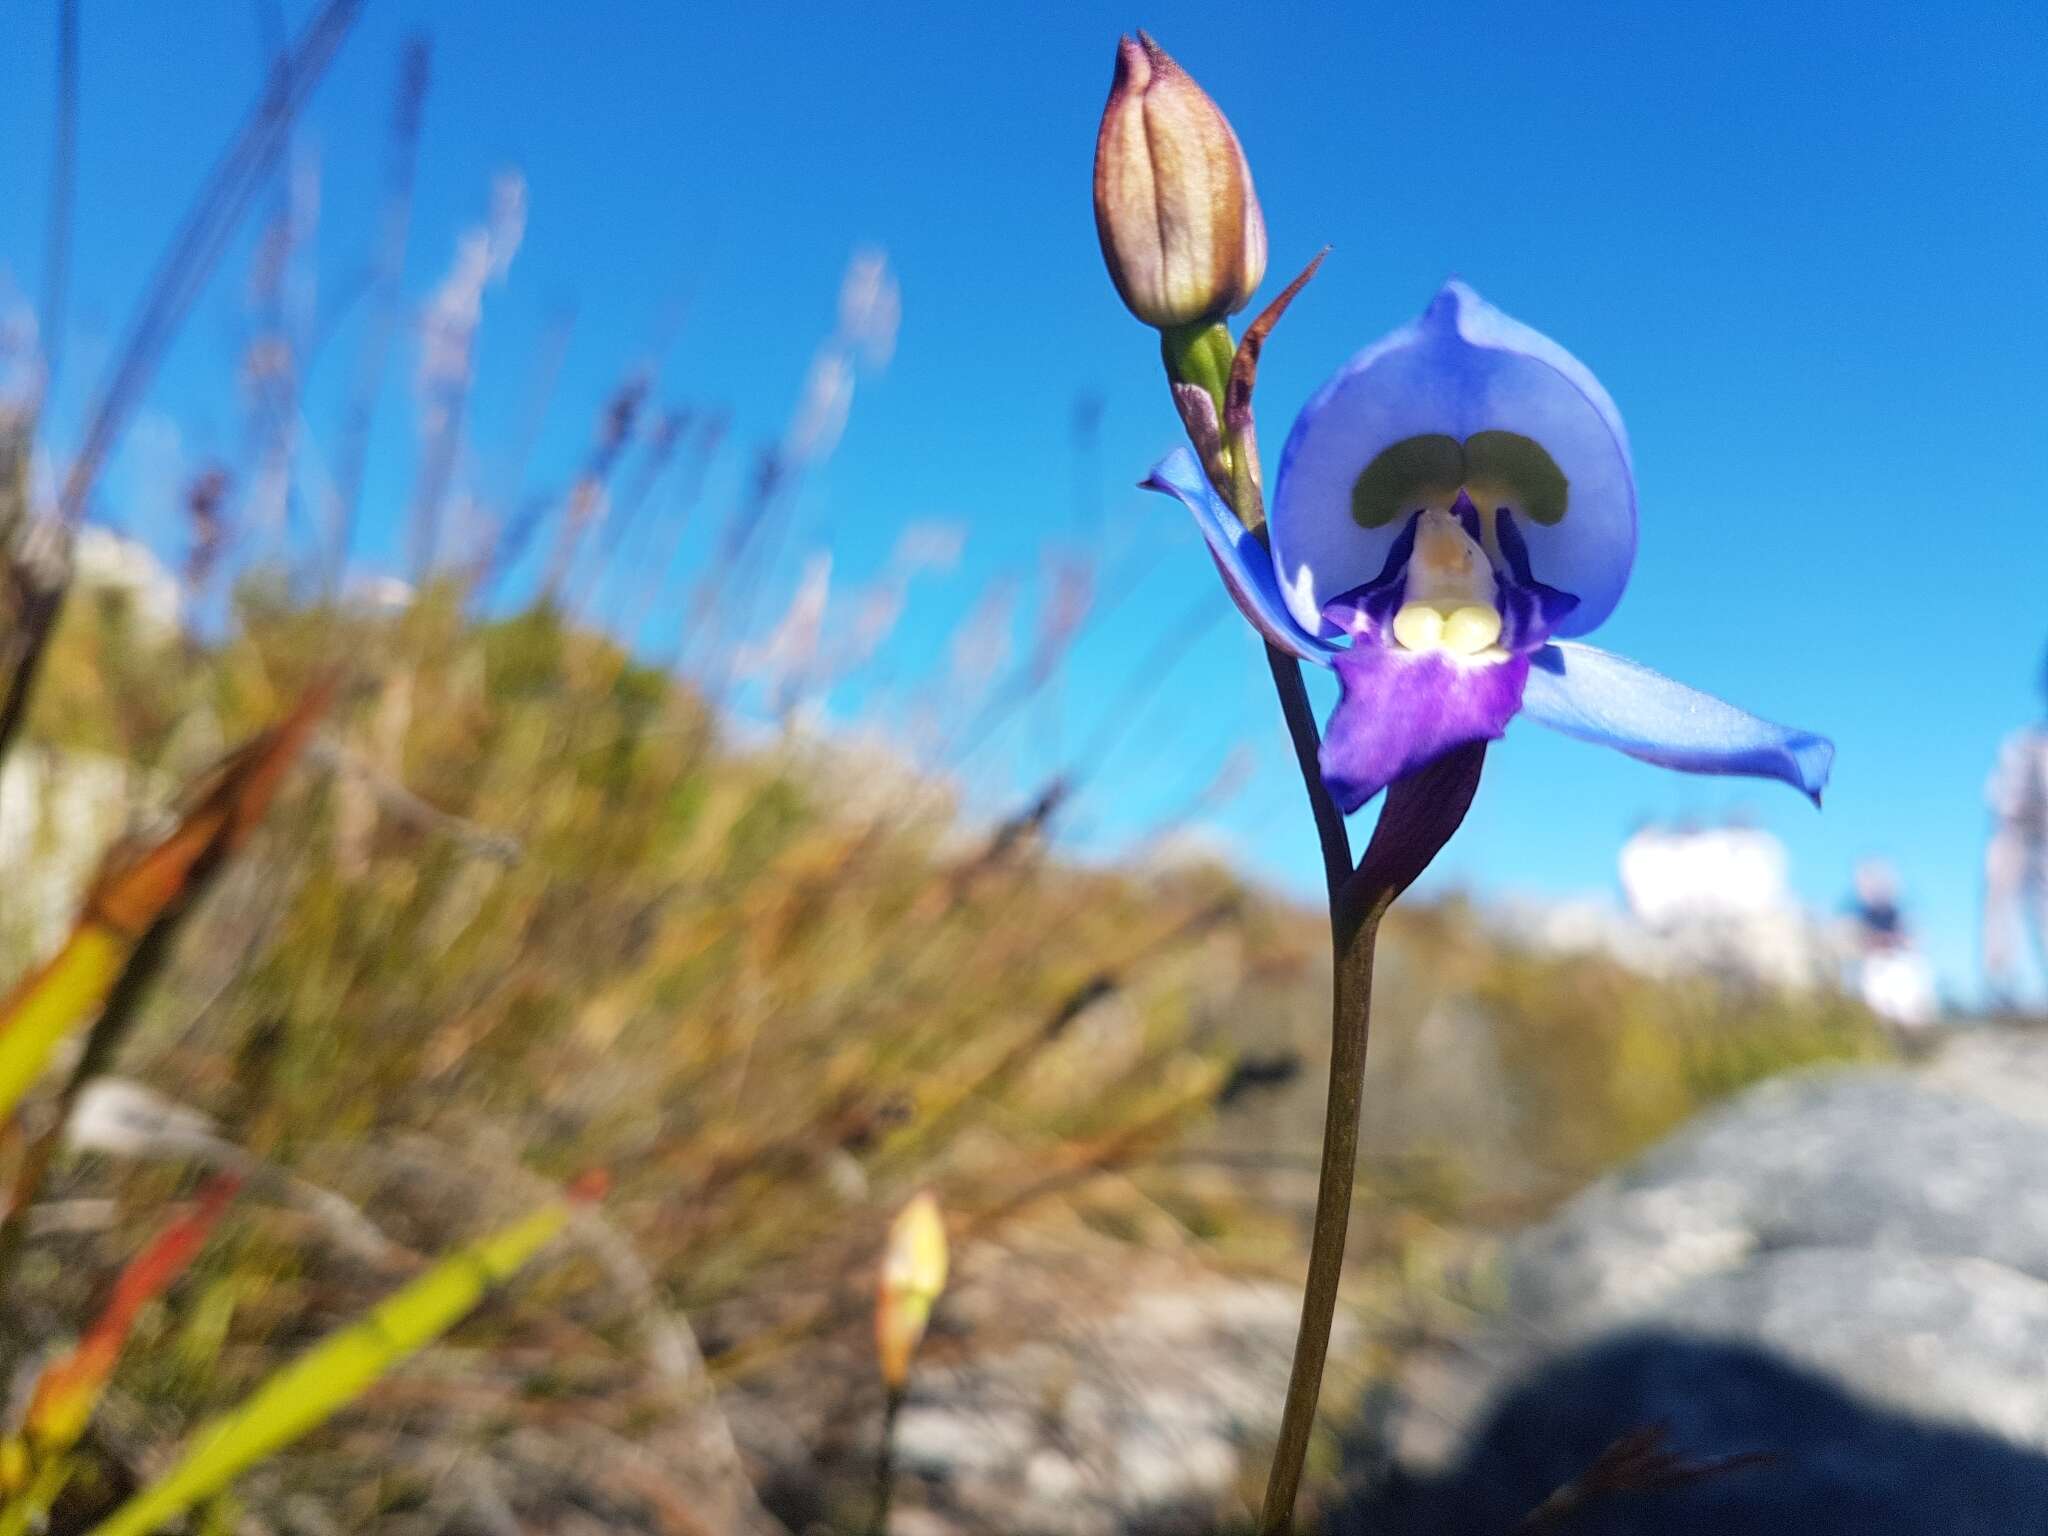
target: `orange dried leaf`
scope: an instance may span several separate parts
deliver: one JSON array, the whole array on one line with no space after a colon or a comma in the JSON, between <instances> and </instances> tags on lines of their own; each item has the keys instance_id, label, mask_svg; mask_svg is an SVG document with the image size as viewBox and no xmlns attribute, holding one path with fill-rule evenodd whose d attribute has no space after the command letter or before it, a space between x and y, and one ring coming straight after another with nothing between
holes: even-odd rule
<instances>
[{"instance_id":1,"label":"orange dried leaf","mask_svg":"<svg viewBox=\"0 0 2048 1536\"><path fill-rule=\"evenodd\" d=\"M122 1272L100 1314L69 1355L45 1368L36 1385L24 1420L25 1433L43 1457L61 1453L74 1444L86 1426L143 1306L163 1292L192 1261L242 1185L239 1175L223 1175L208 1182L193 1208L165 1226Z\"/></svg>"},{"instance_id":2,"label":"orange dried leaf","mask_svg":"<svg viewBox=\"0 0 2048 1536\"><path fill-rule=\"evenodd\" d=\"M133 939L187 893L194 875L206 860L230 854L246 842L337 692L337 681L332 675L311 687L287 717L245 744L190 788L180 821L164 839L142 850L116 850L108 859L86 900L87 916Z\"/></svg>"},{"instance_id":3,"label":"orange dried leaf","mask_svg":"<svg viewBox=\"0 0 2048 1536\"><path fill-rule=\"evenodd\" d=\"M208 867L241 845L261 817L337 689L330 678L310 688L288 717L253 739L194 786L178 824L167 837L138 851L133 845L112 851L87 895L79 921L59 953L0 999L0 1119L11 1113L40 1076L63 1037L100 1010L127 961L131 946L178 902L189 898Z\"/></svg>"}]
</instances>

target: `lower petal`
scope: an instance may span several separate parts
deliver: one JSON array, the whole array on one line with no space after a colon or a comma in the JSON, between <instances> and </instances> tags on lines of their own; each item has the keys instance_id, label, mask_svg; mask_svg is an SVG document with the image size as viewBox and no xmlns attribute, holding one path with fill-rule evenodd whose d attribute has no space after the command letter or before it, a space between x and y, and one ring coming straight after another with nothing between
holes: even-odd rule
<instances>
[{"instance_id":1,"label":"lower petal","mask_svg":"<svg viewBox=\"0 0 2048 1536\"><path fill-rule=\"evenodd\" d=\"M1619 656L1580 644L1552 643L1534 655L1523 705L1529 717L1568 736L1613 747L1640 760L1692 773L1776 778L1800 790L1818 803L1829 776L1835 748L1819 735L1773 724Z\"/></svg>"},{"instance_id":2,"label":"lower petal","mask_svg":"<svg viewBox=\"0 0 2048 1536\"><path fill-rule=\"evenodd\" d=\"M1250 533L1215 493L1194 454L1180 447L1161 460L1142 485L1176 497L1193 513L1233 602L1268 642L1303 660L1328 665L1332 647L1322 639L1309 635L1292 617L1281 594L1269 550Z\"/></svg>"},{"instance_id":3,"label":"lower petal","mask_svg":"<svg viewBox=\"0 0 2048 1536\"><path fill-rule=\"evenodd\" d=\"M1434 653L1415 654L1363 641L1334 658L1343 694L1328 723L1319 759L1325 784L1346 814L1360 808L1386 786L1461 744L1499 738L1520 705L1530 662L1523 655L1476 663Z\"/></svg>"}]
</instances>

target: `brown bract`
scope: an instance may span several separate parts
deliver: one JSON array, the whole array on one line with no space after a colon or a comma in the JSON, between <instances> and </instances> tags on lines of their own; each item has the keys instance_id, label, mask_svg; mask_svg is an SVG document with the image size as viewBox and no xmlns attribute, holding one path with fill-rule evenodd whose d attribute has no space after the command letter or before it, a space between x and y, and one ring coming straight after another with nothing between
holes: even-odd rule
<instances>
[{"instance_id":1,"label":"brown bract","mask_svg":"<svg viewBox=\"0 0 2048 1536\"><path fill-rule=\"evenodd\" d=\"M163 839L145 847L119 846L109 856L87 898L86 909L91 919L130 937L137 937L187 893L203 863L235 851L259 822L287 772L332 701L337 683L331 678L311 687L288 716L238 749L194 787L175 827Z\"/></svg>"},{"instance_id":2,"label":"brown bract","mask_svg":"<svg viewBox=\"0 0 2048 1536\"><path fill-rule=\"evenodd\" d=\"M1136 40L1120 39L1115 75L1098 136L1094 178L1095 215L1105 262L1126 306L1145 323L1164 329L1217 320L1244 307L1263 278L1267 254L1265 229L1247 161L1228 120L1203 89L1142 31Z\"/></svg>"}]
</instances>

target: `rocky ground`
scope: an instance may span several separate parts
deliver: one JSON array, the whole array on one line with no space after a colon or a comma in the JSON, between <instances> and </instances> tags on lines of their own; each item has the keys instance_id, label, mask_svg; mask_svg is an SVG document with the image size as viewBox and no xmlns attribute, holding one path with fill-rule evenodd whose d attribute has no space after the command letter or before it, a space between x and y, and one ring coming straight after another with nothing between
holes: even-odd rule
<instances>
[{"instance_id":1,"label":"rocky ground","mask_svg":"<svg viewBox=\"0 0 2048 1536\"><path fill-rule=\"evenodd\" d=\"M1773 1079L1720 1106L1503 1244L1490 1281L1463 1288L1496 1296L1491 1310L1351 1320L1338 1348L1348 1364L1399 1365L1360 1398L1355 1375L1330 1381L1331 1409L1360 1402L1345 1481L1361 1495L1329 1525L1340 1536L1503 1536L1518 1530L1893 1536L2048 1530L2048 1034L1989 1028L1958 1035L1917 1065L1823 1068ZM1143 1249L1052 1214L993 1241L965 1245L896 1427L892 1536L1167 1536L1239 1528L1252 1510L1277 1419L1299 1298L1278 1275L1227 1277L1197 1250ZM883 1411L865 1326L866 1277L827 1340L714 1371L715 1401L679 1323L663 1374L673 1388L656 1420L644 1404L609 1429L571 1417L454 1463L416 1527L510 1529L531 1500L551 1512L532 1529L811 1533L869 1529ZM1593 1497L1566 1518L1530 1525L1528 1516L1623 1438L1658 1426L1680 1458L1767 1457L1677 1488ZM261 1477L249 1490L269 1509L299 1507ZM292 1515L276 1529L338 1529Z\"/></svg>"},{"instance_id":2,"label":"rocky ground","mask_svg":"<svg viewBox=\"0 0 2048 1536\"><path fill-rule=\"evenodd\" d=\"M1802 1531L1802 1536L1895 1536L2048 1529L2048 1034L1989 1028L1956 1036L1918 1065L1824 1069L1770 1081L1707 1115L1503 1246L1504 1308L1468 1334L1420 1348L1366 1413L1352 1473L1367 1493L1333 1527L1378 1536L1488 1536L1549 1527L1594 1535ZM1272 1435L1294 1321L1295 1295L1274 1283L1193 1282L1164 1266L1123 1275L1121 1304L1075 1309L1032 1293L1012 1255L1004 1272L964 1276L952 1326L964 1340L1044 1306L1013 1349L938 1351L900 1422L893 1529L905 1536L988 1530L1106 1536L1113 1531L1205 1531L1241 1512ZM1529 1515L1627 1435L1655 1427L1673 1455L1695 1463L1759 1456L1681 1487L1598 1495L1559 1519L1527 1526ZM849 1426L840 1451L855 1465L872 1454L872 1404L823 1409ZM847 1512L804 1508L770 1492L769 1503L795 1529ZM768 1431L743 1405L733 1420L741 1441L761 1445Z\"/></svg>"},{"instance_id":3,"label":"rocky ground","mask_svg":"<svg viewBox=\"0 0 2048 1536\"><path fill-rule=\"evenodd\" d=\"M1438 1536L1506 1532L1625 1434L1662 1425L1672 1452L1698 1461L1760 1452L1767 1459L1666 1491L1625 1493L1592 1501L1559 1526L1583 1533L1802 1531L1807 1536L2018 1531L2048 1529L2048 1035L1990 1028L1956 1036L1920 1067L1835 1069L1770 1082L1709 1114L1507 1245L1507 1310L1475 1337L1438 1347L1411 1363L1389 1422L1395 1473L1340 1528Z\"/></svg>"},{"instance_id":4,"label":"rocky ground","mask_svg":"<svg viewBox=\"0 0 2048 1536\"><path fill-rule=\"evenodd\" d=\"M896 1425L891 1530L899 1536L954 1536L989 1531L1111 1536L1118 1532L1201 1533L1247 1508L1277 1423L1300 1301L1294 1288L1271 1281L1230 1278L1163 1254L1133 1254L1067 1229L968 1252L941 1308ZM792 1532L863 1529L872 1514L882 1405L865 1342L856 1336L801 1356L721 1397L734 1436L750 1457L765 1506ZM1358 1331L1347 1323L1339 1348L1349 1348Z\"/></svg>"},{"instance_id":5,"label":"rocky ground","mask_svg":"<svg viewBox=\"0 0 2048 1536\"><path fill-rule=\"evenodd\" d=\"M1816 1069L1766 1082L1707 1114L1501 1246L1498 1309L1462 1334L1414 1347L1392 1381L1368 1394L1348 1472L1363 1493L1333 1527L1378 1536L1500 1536L1523 1528L1595 1533L1779 1532L1846 1536L2048 1529L2048 1033L1989 1027L1957 1034L1915 1064ZM1108 1273L1059 1257L1006 1252L970 1265L899 1426L894 1531L910 1536L976 1531L1071 1533L1206 1531L1243 1517L1271 1441L1296 1311L1291 1287L1199 1277L1157 1259ZM865 1498L859 1469L872 1463L878 1403L812 1394L817 1424L790 1421L786 1386L730 1405L738 1440L759 1450L781 1435L785 1474L827 1445ZM1601 1495L1554 1521L1527 1525L1530 1514L1626 1436L1656 1428L1683 1461L1756 1458L1677 1488ZM805 1503L800 1472L766 1498L792 1530L845 1524L850 1510Z\"/></svg>"}]
</instances>

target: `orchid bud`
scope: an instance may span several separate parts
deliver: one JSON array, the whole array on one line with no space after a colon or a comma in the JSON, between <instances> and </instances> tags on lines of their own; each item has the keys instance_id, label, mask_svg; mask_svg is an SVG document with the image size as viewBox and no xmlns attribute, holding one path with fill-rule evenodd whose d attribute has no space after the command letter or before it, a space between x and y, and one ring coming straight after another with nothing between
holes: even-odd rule
<instances>
[{"instance_id":1,"label":"orchid bud","mask_svg":"<svg viewBox=\"0 0 2048 1536\"><path fill-rule=\"evenodd\" d=\"M1115 75L1098 134L1094 176L1096 222L1106 265L1127 307L1141 320L1162 330L1215 321L1244 307L1263 278L1267 254L1265 229L1247 161L1228 120L1206 92L1142 31L1136 40L1120 39Z\"/></svg>"},{"instance_id":2,"label":"orchid bud","mask_svg":"<svg viewBox=\"0 0 2048 1536\"><path fill-rule=\"evenodd\" d=\"M884 1384L893 1393L900 1393L907 1383L911 1359L923 1337L934 1304L946 1287L948 1256L943 1216L934 1197L928 1191L919 1193L900 1211L890 1227L879 1273L876 1321L878 1356Z\"/></svg>"}]
</instances>

